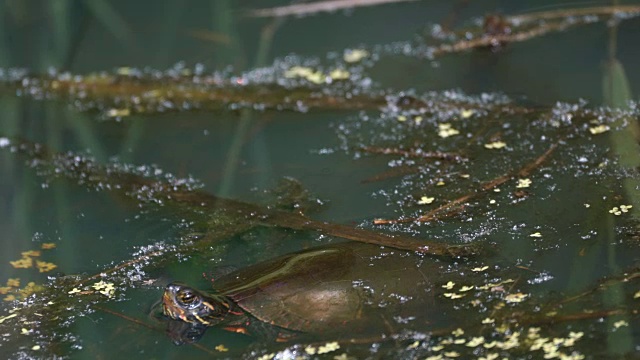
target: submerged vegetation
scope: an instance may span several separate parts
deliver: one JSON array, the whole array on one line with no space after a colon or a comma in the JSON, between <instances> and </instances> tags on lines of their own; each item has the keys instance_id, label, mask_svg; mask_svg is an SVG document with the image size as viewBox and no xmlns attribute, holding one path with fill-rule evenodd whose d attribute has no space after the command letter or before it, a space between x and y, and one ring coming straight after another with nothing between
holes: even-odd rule
<instances>
[{"instance_id":1,"label":"submerged vegetation","mask_svg":"<svg viewBox=\"0 0 640 360\"><path fill-rule=\"evenodd\" d=\"M6 302L0 315L1 351L14 357L72 357L80 351L102 352L76 329L97 314L115 319L104 326L111 342L141 331L145 333L121 345L127 352L162 353L166 347L155 348L166 324L141 308L159 300L166 268L182 275L207 272L207 265L228 265L242 251L244 264L261 261L282 253L342 239L415 252L416 262L441 260L443 268L440 274L428 274L434 285L433 294L451 325L426 332L406 329L385 337L340 337L329 341L245 342L217 333L215 343L200 342L186 346L196 354L269 359L326 357L340 359L370 356L439 359L459 357L485 359L532 357L575 359L633 354L639 339L640 269L638 265L639 113L622 65L616 58L616 26L640 16L640 7L628 5L555 10L517 15L488 15L454 31L444 24L433 27L416 40L349 48L319 58L291 55L265 65L265 52L284 18L276 18L263 28L255 69L208 72L200 64L192 68L181 63L166 71L129 67L89 74L69 73L64 61L50 71L6 67L0 74L2 97L47 107L62 104L77 118L70 122L78 147L68 146L55 128L42 139L8 111L0 131L0 145L5 173L54 193L54 212L64 227L74 222L69 200L88 192L92 198L109 197L135 223L143 239L121 245L124 250L106 261L79 266L51 260L59 246L49 237L34 236L30 247L5 246L17 275L36 269L50 276L37 282L7 276L0 291ZM461 91L422 91L410 83L399 89L386 88L377 80L385 61L417 61L445 63L473 52L489 52L498 57L516 43L548 37L574 29L579 32L597 23L607 23L611 43L603 77L603 107L580 100L543 105L498 93L469 95ZM332 141L317 147L304 144L304 152L332 160L346 154L351 165L368 169L359 181L382 207L364 212L365 219L325 221L331 206L343 193L317 199L299 182L290 178L274 191L260 183L261 199L235 200L231 188L240 177L241 151L255 132L279 122L280 118L256 125L251 116L294 114L296 122L313 121L318 114L331 116ZM159 121L177 130L200 115L214 114L234 123L228 147L216 194L187 167L174 174L145 160L141 165L127 151L112 153L95 140L123 135L123 148L134 148L145 132L140 123ZM120 38L127 38L128 28L106 2L98 1L84 8ZM235 42L233 25L220 20L225 41ZM63 246L73 232L63 229L57 237ZM16 184L26 202L36 196ZM385 270L371 266L372 276ZM107 123L100 132L90 126ZM155 147L185 146L176 142ZM294 11L309 11L297 4ZM227 130L217 121L211 126ZM159 231L156 223L169 224Z\"/></svg>"}]
</instances>

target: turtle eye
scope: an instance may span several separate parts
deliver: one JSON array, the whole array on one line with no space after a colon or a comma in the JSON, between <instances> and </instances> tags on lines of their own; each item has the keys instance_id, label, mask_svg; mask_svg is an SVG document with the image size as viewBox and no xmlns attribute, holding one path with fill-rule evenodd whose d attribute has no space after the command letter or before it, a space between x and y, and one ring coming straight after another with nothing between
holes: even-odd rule
<instances>
[{"instance_id":1,"label":"turtle eye","mask_svg":"<svg viewBox=\"0 0 640 360\"><path fill-rule=\"evenodd\" d=\"M185 305L193 305L197 303L199 298L196 293L189 289L182 289L178 291L177 296L178 300Z\"/></svg>"}]
</instances>

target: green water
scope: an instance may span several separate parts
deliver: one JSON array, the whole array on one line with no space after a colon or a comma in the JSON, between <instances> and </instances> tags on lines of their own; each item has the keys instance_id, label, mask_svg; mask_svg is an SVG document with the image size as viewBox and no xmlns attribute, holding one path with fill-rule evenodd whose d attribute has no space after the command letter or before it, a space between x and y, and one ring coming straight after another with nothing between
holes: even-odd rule
<instances>
[{"instance_id":1,"label":"green water","mask_svg":"<svg viewBox=\"0 0 640 360\"><path fill-rule=\"evenodd\" d=\"M353 75L353 89L374 97L383 92L391 105L339 110L325 103L307 111L242 109L140 112L116 120L104 114L113 104L108 98L91 101L54 93L50 101L22 94L21 86L3 87L0 93L0 284L19 278L19 286L7 285L0 308L0 353L3 358L111 358L118 356L145 358L293 358L447 358L458 353L461 358L543 358L542 339L560 339L554 349L568 355L602 358L633 357L639 350L638 315L640 300L638 220L638 148L628 125L637 123L638 112L625 101L636 99L640 73L636 70L639 19L630 17L613 28L599 22L508 45L498 51L480 49L427 59L416 50L433 23L450 22L453 29L468 29L486 13L514 14L581 7L549 1L409 2L321 14L279 22L246 16L248 9L283 5L287 2L177 1L103 1L5 2L1 4L0 65L4 68L23 68L36 78L54 67L79 75L122 68L173 69L206 67L205 74L226 70L221 79L245 72L250 82L273 76L291 89L293 82L281 76L288 66L304 64L327 69L345 65ZM304 213L309 219L385 233L451 245L474 246L479 255L452 259L407 253L417 263L438 262L439 273L428 275L439 314L430 327L418 330L395 323L392 331L381 329L384 337L310 335L282 343L211 328L196 345L175 346L165 332L166 320L156 314L164 285L173 279L208 288L202 274L231 266L240 268L297 250L345 240L344 236L254 219L249 213L278 207L291 214ZM376 154L363 148L434 151L459 154L461 161L431 160L405 154ZM361 64L350 65L341 60L346 48L367 48L371 55ZM428 222L413 221L437 207L466 196L470 197ZM41 251L30 268L16 268L15 263L26 250ZM324 355L310 355L304 348L317 347L336 340L341 348ZM424 102L419 107L395 108L405 92ZM146 191L137 187L144 182L175 185L174 189ZM108 297L93 287L100 280L114 284L114 292ZM31 281L43 288L26 298L17 295ZM340 99L341 83L317 87ZM446 138L438 134L440 124L448 124L459 133ZM208 203L208 194L249 203ZM393 225L373 225L375 219L409 219ZM52 271L38 272L36 260L57 265ZM276 30L268 41L259 34L270 25ZM371 265L371 279L377 279L386 270ZM110 269L130 260L137 264L112 273ZM507 144L502 150L485 147L499 140ZM600 135L590 132L599 124L610 128ZM627 212L609 211L621 205L634 205ZM518 180L531 179L529 187L517 188ZM140 255L157 253L158 257L145 262ZM176 194L194 194L190 201L178 199ZM423 197L434 197L433 204L421 204ZM621 110L599 107L616 104ZM588 6L611 5L596 1Z\"/></svg>"}]
</instances>

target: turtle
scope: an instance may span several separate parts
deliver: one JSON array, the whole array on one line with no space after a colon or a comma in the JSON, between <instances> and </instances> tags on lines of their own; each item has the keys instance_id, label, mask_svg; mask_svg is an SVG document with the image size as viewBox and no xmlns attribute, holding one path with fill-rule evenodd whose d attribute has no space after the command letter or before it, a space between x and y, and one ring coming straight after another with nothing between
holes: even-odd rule
<instances>
[{"instance_id":1,"label":"turtle","mask_svg":"<svg viewBox=\"0 0 640 360\"><path fill-rule=\"evenodd\" d=\"M392 334L408 327L424 330L429 328L432 318L437 315L432 277L442 264L437 260L411 252L356 242L347 242L320 246L287 254L228 273L213 281L213 291L201 291L182 283L174 282L166 286L162 301L163 314L176 321L183 322L178 328L183 335L173 336L176 343L196 341L208 327L215 326L231 331L252 336L263 336L267 333L280 342L300 333L305 333L335 338L354 333ZM276 331L263 331L266 327Z\"/></svg>"}]
</instances>

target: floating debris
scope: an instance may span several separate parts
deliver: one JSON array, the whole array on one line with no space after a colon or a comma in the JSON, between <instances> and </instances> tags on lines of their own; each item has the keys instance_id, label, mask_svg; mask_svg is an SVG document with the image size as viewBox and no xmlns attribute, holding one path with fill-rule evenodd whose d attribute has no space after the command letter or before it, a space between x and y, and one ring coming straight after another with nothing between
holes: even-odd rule
<instances>
[{"instance_id":1,"label":"floating debris","mask_svg":"<svg viewBox=\"0 0 640 360\"><path fill-rule=\"evenodd\" d=\"M457 135L460 133L457 129L453 128L451 124L449 123L442 123L438 124L438 135L443 138L446 138L452 136Z\"/></svg>"},{"instance_id":2,"label":"floating debris","mask_svg":"<svg viewBox=\"0 0 640 360\"><path fill-rule=\"evenodd\" d=\"M489 270L489 266L484 266L480 267L476 267L471 269L471 271L478 272L482 272L487 270L488 268Z\"/></svg>"},{"instance_id":3,"label":"floating debris","mask_svg":"<svg viewBox=\"0 0 640 360\"><path fill-rule=\"evenodd\" d=\"M487 149L500 149L505 147L506 145L506 143L502 141L496 141L494 142L485 144L484 147Z\"/></svg>"},{"instance_id":4,"label":"floating debris","mask_svg":"<svg viewBox=\"0 0 640 360\"><path fill-rule=\"evenodd\" d=\"M495 319L490 318L487 318L483 319L481 323L484 324L491 324L495 323Z\"/></svg>"},{"instance_id":5,"label":"floating debris","mask_svg":"<svg viewBox=\"0 0 640 360\"><path fill-rule=\"evenodd\" d=\"M589 130L592 135L595 135L600 134L606 132L610 130L610 127L607 125L602 124L604 125L593 126L595 127L590 127Z\"/></svg>"},{"instance_id":6,"label":"floating debris","mask_svg":"<svg viewBox=\"0 0 640 360\"><path fill-rule=\"evenodd\" d=\"M56 266L54 263L42 261L36 261L36 266L39 270L40 273L45 272L47 272L57 268L57 264Z\"/></svg>"},{"instance_id":7,"label":"floating debris","mask_svg":"<svg viewBox=\"0 0 640 360\"><path fill-rule=\"evenodd\" d=\"M526 178L527 179L518 179L518 183L516 186L516 188L526 188L530 187L530 186L532 182L530 179Z\"/></svg>"},{"instance_id":8,"label":"floating debris","mask_svg":"<svg viewBox=\"0 0 640 360\"><path fill-rule=\"evenodd\" d=\"M349 50L345 50L343 57L344 61L348 63L354 63L359 62L369 56L369 52L363 49L347 49Z\"/></svg>"},{"instance_id":9,"label":"floating debris","mask_svg":"<svg viewBox=\"0 0 640 360\"><path fill-rule=\"evenodd\" d=\"M505 297L505 301L508 303L518 303L523 301L529 296L526 294L520 293L516 293L514 294L510 294Z\"/></svg>"},{"instance_id":10,"label":"floating debris","mask_svg":"<svg viewBox=\"0 0 640 360\"><path fill-rule=\"evenodd\" d=\"M226 352L230 350L222 344L218 344L220 345L217 345L214 349L217 351L222 352Z\"/></svg>"},{"instance_id":11,"label":"floating debris","mask_svg":"<svg viewBox=\"0 0 640 360\"><path fill-rule=\"evenodd\" d=\"M614 329L617 329L623 327L628 327L629 325L629 323L628 322L624 320L622 320L615 322L613 325Z\"/></svg>"},{"instance_id":12,"label":"floating debris","mask_svg":"<svg viewBox=\"0 0 640 360\"><path fill-rule=\"evenodd\" d=\"M447 290L453 289L453 288L455 284L454 282L450 281L448 282L444 285L442 285L442 288L449 289Z\"/></svg>"},{"instance_id":13,"label":"floating debris","mask_svg":"<svg viewBox=\"0 0 640 360\"><path fill-rule=\"evenodd\" d=\"M435 199L436 198L432 197L422 196L420 200L418 202L419 205L431 204Z\"/></svg>"},{"instance_id":14,"label":"floating debris","mask_svg":"<svg viewBox=\"0 0 640 360\"><path fill-rule=\"evenodd\" d=\"M340 346L338 342L331 342L319 347L318 346L317 354L323 354L335 351L336 350L340 349Z\"/></svg>"},{"instance_id":15,"label":"floating debris","mask_svg":"<svg viewBox=\"0 0 640 360\"><path fill-rule=\"evenodd\" d=\"M618 216L629 211L633 206L631 205L620 205L620 207L614 207L608 212Z\"/></svg>"},{"instance_id":16,"label":"floating debris","mask_svg":"<svg viewBox=\"0 0 640 360\"><path fill-rule=\"evenodd\" d=\"M466 119L472 116L476 112L473 110L467 109L463 109L461 112L460 116L464 119Z\"/></svg>"},{"instance_id":17,"label":"floating debris","mask_svg":"<svg viewBox=\"0 0 640 360\"><path fill-rule=\"evenodd\" d=\"M115 288L113 283L108 283L101 280L101 281L91 286L100 293L110 298L113 297L113 296L115 292Z\"/></svg>"}]
</instances>

